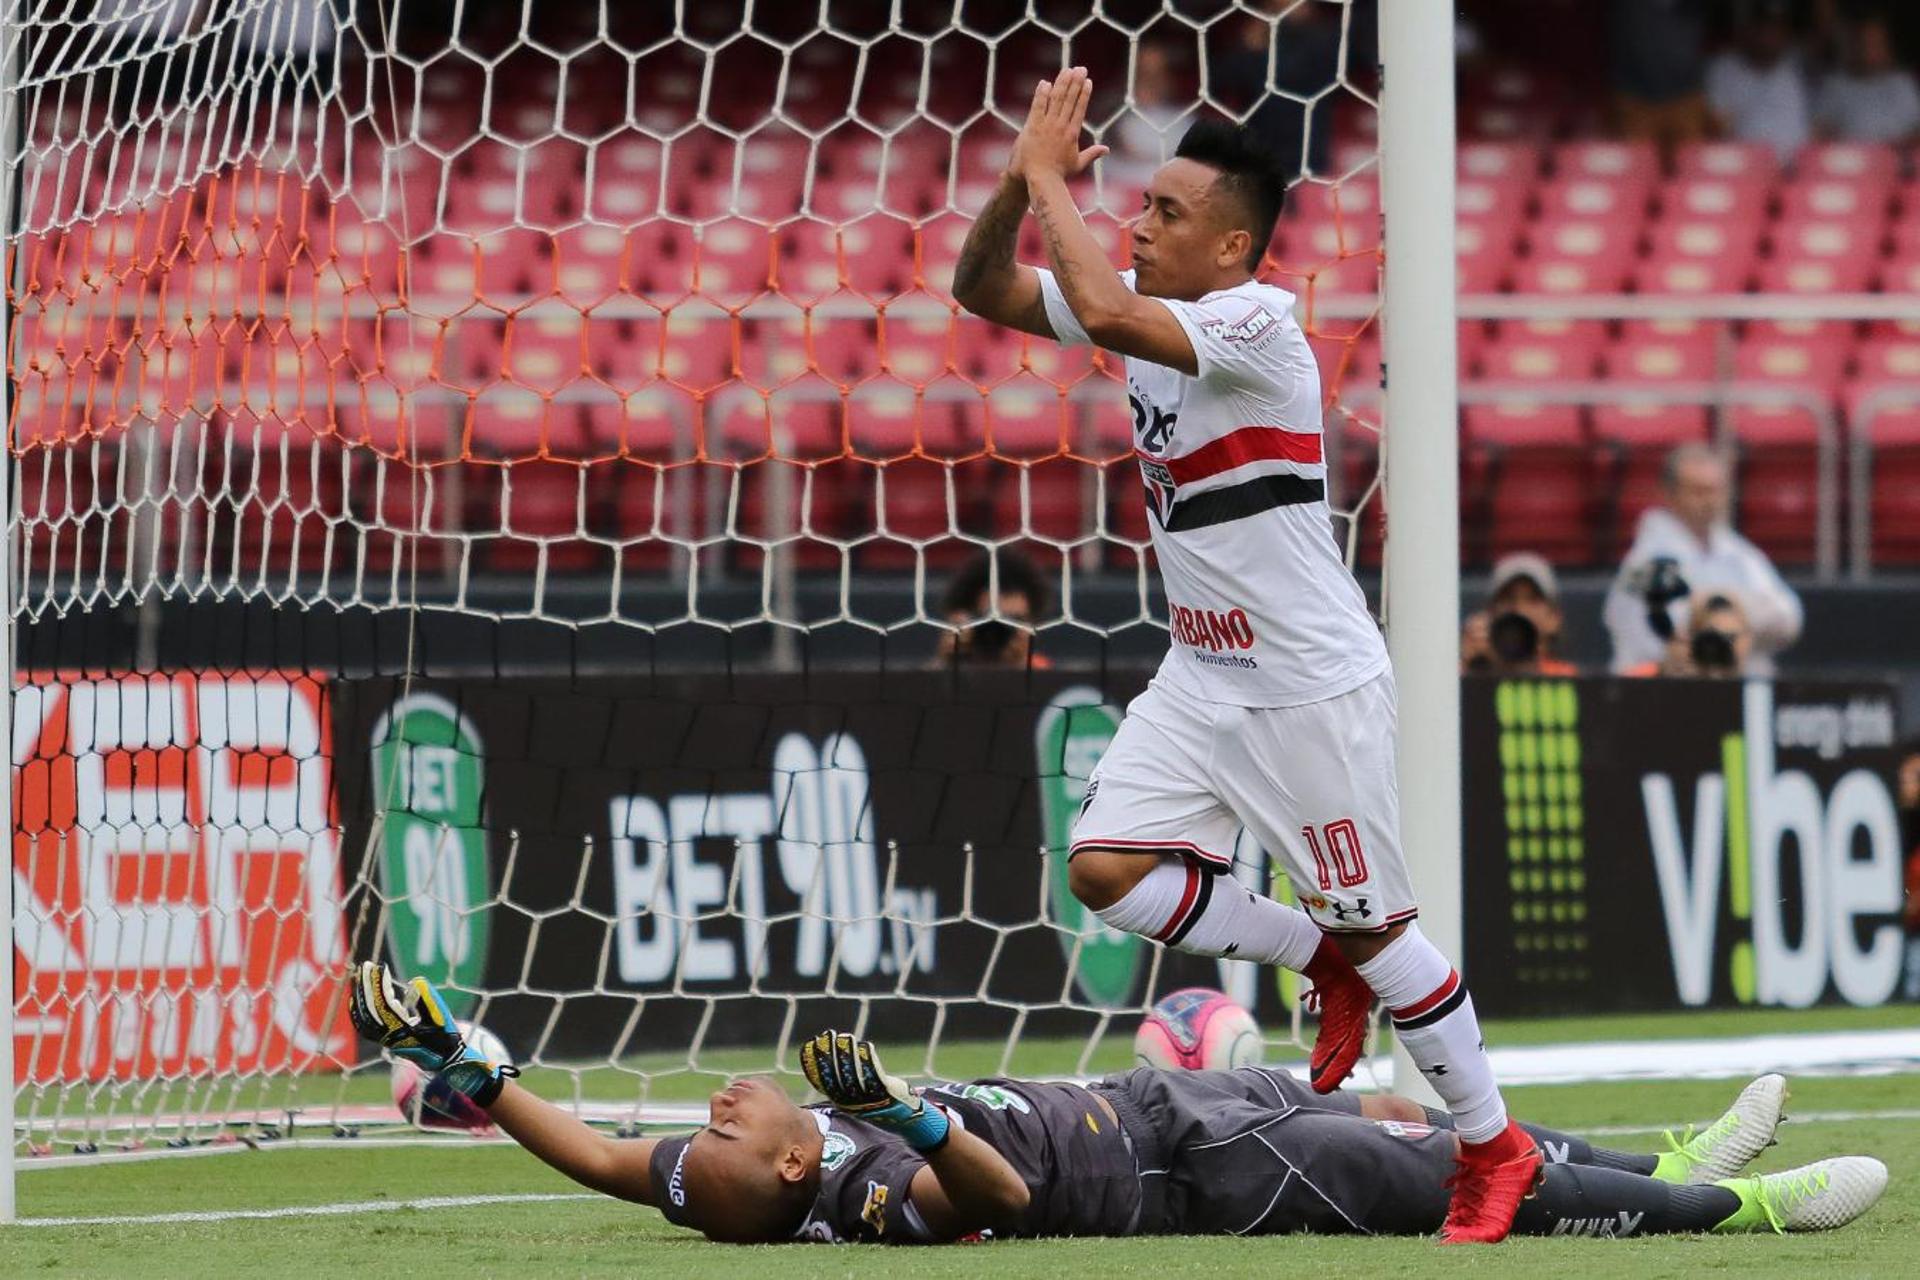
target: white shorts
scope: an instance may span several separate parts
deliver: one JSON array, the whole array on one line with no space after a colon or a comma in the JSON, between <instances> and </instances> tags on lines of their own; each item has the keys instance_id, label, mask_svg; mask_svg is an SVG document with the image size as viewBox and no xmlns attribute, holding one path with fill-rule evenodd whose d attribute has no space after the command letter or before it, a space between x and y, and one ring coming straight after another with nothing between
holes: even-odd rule
<instances>
[{"instance_id":1,"label":"white shorts","mask_svg":"<svg viewBox=\"0 0 1920 1280\"><path fill-rule=\"evenodd\" d=\"M1418 914L1400 842L1396 765L1396 703L1391 674L1384 674L1354 690L1327 700L1286 708L1251 708L1192 700L1155 682L1129 705L1121 726L1090 778L1085 801L1074 825L1069 855L1088 849L1178 853L1216 870L1227 870L1242 826L1287 872L1301 904L1324 930L1378 932Z\"/></svg>"}]
</instances>

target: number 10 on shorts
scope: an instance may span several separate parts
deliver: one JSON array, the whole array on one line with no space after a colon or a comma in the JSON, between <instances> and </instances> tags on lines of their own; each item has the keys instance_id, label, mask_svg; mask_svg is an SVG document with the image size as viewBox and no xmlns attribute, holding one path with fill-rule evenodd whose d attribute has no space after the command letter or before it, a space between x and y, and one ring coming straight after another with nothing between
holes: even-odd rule
<instances>
[{"instance_id":1,"label":"number 10 on shorts","mask_svg":"<svg viewBox=\"0 0 1920 1280\"><path fill-rule=\"evenodd\" d=\"M1319 889L1326 891L1336 887L1351 888L1365 883L1369 876L1356 825L1351 819L1340 819L1317 829L1311 824L1302 827L1302 833L1306 840L1315 865ZM1330 869L1328 855L1332 857Z\"/></svg>"}]
</instances>

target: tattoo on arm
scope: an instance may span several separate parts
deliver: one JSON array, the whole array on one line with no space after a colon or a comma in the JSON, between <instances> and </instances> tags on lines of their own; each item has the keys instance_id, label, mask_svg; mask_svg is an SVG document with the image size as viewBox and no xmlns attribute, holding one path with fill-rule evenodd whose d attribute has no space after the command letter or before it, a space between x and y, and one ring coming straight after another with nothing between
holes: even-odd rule
<instances>
[{"instance_id":1,"label":"tattoo on arm","mask_svg":"<svg viewBox=\"0 0 1920 1280\"><path fill-rule=\"evenodd\" d=\"M1008 271L1013 267L1019 227L1027 205L1026 183L1015 179L1003 179L971 227L962 247L954 272L952 291L956 298L971 294L990 274Z\"/></svg>"}]
</instances>

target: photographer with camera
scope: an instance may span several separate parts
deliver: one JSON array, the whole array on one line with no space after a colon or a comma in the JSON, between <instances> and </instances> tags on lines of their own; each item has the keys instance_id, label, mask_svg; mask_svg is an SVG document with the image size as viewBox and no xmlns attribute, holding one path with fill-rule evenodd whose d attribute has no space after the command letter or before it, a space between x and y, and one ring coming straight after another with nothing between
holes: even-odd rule
<instances>
[{"instance_id":1,"label":"photographer with camera","mask_svg":"<svg viewBox=\"0 0 1920 1280\"><path fill-rule=\"evenodd\" d=\"M1698 593L1688 603L1685 625L1673 627L1660 662L1647 663L1623 673L1630 676L1658 676L1674 678L1739 678L1752 674L1753 637L1744 608L1736 597L1722 592Z\"/></svg>"},{"instance_id":2,"label":"photographer with camera","mask_svg":"<svg viewBox=\"0 0 1920 1280\"><path fill-rule=\"evenodd\" d=\"M956 570L944 589L939 607L942 620L952 628L942 633L932 665L939 667L953 664L1020 669L1050 667L1050 661L1035 649L1034 618L1048 607L1050 596L1046 582L1032 561L1021 552L1003 547L997 551L982 550Z\"/></svg>"},{"instance_id":3,"label":"photographer with camera","mask_svg":"<svg viewBox=\"0 0 1920 1280\"><path fill-rule=\"evenodd\" d=\"M1662 477L1667 506L1649 508L1642 516L1634 543L1605 601L1604 620L1613 641L1611 670L1620 675L1666 663L1670 634L1690 629L1682 602L1690 595L1727 595L1741 608L1752 651L1745 674L1772 675L1773 656L1797 640L1804 620L1801 602L1761 550L1730 528L1730 470L1725 456L1703 444L1680 446L1669 457Z\"/></svg>"},{"instance_id":4,"label":"photographer with camera","mask_svg":"<svg viewBox=\"0 0 1920 1280\"><path fill-rule=\"evenodd\" d=\"M1467 616L1460 641L1462 672L1471 674L1569 676L1578 674L1576 666L1556 655L1563 622L1556 575L1544 556L1522 551L1502 558L1494 567L1485 608Z\"/></svg>"}]
</instances>

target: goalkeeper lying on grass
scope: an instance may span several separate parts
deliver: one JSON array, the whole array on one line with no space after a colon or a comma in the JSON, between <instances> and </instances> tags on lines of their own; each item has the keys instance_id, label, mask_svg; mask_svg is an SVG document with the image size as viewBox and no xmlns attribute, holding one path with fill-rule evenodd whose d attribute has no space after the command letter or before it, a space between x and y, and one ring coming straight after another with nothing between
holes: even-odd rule
<instances>
[{"instance_id":1,"label":"goalkeeper lying on grass","mask_svg":"<svg viewBox=\"0 0 1920 1280\"><path fill-rule=\"evenodd\" d=\"M362 963L352 975L352 1017L362 1034L429 1071L489 1111L494 1123L540 1159L588 1188L658 1208L670 1220L726 1242L821 1241L936 1243L980 1237L1291 1232L1434 1234L1446 1216L1456 1145L1445 1115L1393 1096L1318 1095L1282 1070L1187 1072L1140 1068L1081 1085L998 1079L914 1089L884 1071L871 1044L842 1033L826 1032L802 1045L802 1070L828 1103L802 1108L768 1080L740 1078L711 1097L709 1123L687 1138L610 1138L512 1082L513 1068L490 1062L462 1044L444 1001L424 978L401 987L380 964ZM1787 1091L1781 1076L1754 1080L1717 1122L1657 1157L1603 1150L1577 1137L1528 1126L1547 1162L1538 1187L1519 1209L1514 1234L1622 1237L1663 1233L1821 1230L1847 1224L1874 1204L1887 1184L1886 1166L1869 1157L1839 1157L1779 1173L1737 1176L1773 1139Z\"/></svg>"}]
</instances>

